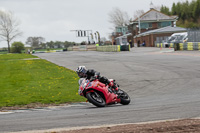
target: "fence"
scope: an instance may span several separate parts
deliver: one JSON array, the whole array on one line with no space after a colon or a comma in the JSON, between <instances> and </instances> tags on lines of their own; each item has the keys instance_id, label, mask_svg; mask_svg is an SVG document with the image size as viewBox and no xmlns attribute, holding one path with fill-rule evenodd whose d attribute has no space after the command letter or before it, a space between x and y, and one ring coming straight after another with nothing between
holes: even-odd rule
<instances>
[{"instance_id":1,"label":"fence","mask_svg":"<svg viewBox=\"0 0 200 133\"><path fill-rule=\"evenodd\" d=\"M198 29L189 29L188 32L188 42L200 42L200 30Z\"/></svg>"}]
</instances>

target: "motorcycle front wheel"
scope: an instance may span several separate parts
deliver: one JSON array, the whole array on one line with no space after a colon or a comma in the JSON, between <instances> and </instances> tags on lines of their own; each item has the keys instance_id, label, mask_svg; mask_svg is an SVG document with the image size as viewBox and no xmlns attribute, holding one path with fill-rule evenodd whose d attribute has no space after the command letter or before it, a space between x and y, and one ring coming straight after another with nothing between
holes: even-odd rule
<instances>
[{"instance_id":1,"label":"motorcycle front wheel","mask_svg":"<svg viewBox=\"0 0 200 133\"><path fill-rule=\"evenodd\" d=\"M124 105L128 105L129 104L131 100L128 94L124 91L120 89L119 88L118 95L121 100L121 102L120 103Z\"/></svg>"},{"instance_id":2,"label":"motorcycle front wheel","mask_svg":"<svg viewBox=\"0 0 200 133\"><path fill-rule=\"evenodd\" d=\"M104 99L101 95L96 92L90 92L86 94L86 96L89 102L98 107L105 107L106 104Z\"/></svg>"}]
</instances>

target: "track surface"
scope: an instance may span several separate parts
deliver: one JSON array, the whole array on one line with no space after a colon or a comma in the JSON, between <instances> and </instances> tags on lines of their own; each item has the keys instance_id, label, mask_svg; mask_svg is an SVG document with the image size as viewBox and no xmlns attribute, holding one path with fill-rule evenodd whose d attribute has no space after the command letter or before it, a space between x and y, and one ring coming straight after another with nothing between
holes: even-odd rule
<instances>
[{"instance_id":1,"label":"track surface","mask_svg":"<svg viewBox=\"0 0 200 133\"><path fill-rule=\"evenodd\" d=\"M118 53L110 52L96 52L92 51L84 52L77 52L73 51L67 52L54 53L36 54L40 58L48 60L54 63L68 68L74 70L80 65L84 65L88 68L93 68L102 73L100 74L109 78L114 78L123 90L127 91L132 100L129 106L123 106L119 104L110 106L103 108L97 108L88 103L80 103L62 107L12 111L4 113L0 112L0 132L24 131L31 130L41 130L45 129L69 127L92 126L110 124L132 123L170 119L176 119L200 117L200 57L200 51L194 51L164 52L170 49L164 49L161 51L157 48L135 48L128 52L122 52Z\"/></svg>"}]
</instances>

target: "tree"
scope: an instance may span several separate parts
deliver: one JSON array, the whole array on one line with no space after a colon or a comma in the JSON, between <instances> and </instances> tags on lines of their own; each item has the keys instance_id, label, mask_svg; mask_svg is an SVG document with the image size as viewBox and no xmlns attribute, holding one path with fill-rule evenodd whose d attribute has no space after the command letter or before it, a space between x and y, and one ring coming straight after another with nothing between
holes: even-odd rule
<instances>
[{"instance_id":1,"label":"tree","mask_svg":"<svg viewBox=\"0 0 200 133\"><path fill-rule=\"evenodd\" d=\"M190 18L192 18L194 21L195 17L193 14L195 9L194 8L196 5L196 1L192 1L189 5L189 10L190 16L189 14Z\"/></svg>"},{"instance_id":2,"label":"tree","mask_svg":"<svg viewBox=\"0 0 200 133\"><path fill-rule=\"evenodd\" d=\"M73 42L71 42L65 41L63 44L65 48L69 48L67 47L72 46L77 43Z\"/></svg>"},{"instance_id":3,"label":"tree","mask_svg":"<svg viewBox=\"0 0 200 133\"><path fill-rule=\"evenodd\" d=\"M195 19L195 20L199 20L198 19L200 16L200 0L197 0L194 8L193 15Z\"/></svg>"},{"instance_id":4,"label":"tree","mask_svg":"<svg viewBox=\"0 0 200 133\"><path fill-rule=\"evenodd\" d=\"M176 15L177 13L176 8L176 4L174 2L172 6L172 12L171 10L172 14L172 15Z\"/></svg>"},{"instance_id":5,"label":"tree","mask_svg":"<svg viewBox=\"0 0 200 133\"><path fill-rule=\"evenodd\" d=\"M21 35L22 35L22 33L19 29L19 24L20 24L18 20L14 17L13 13L9 11L8 12L4 11L1 11L0 9L0 39L1 39L7 42L8 46L8 52L10 52L10 44L13 39Z\"/></svg>"},{"instance_id":6,"label":"tree","mask_svg":"<svg viewBox=\"0 0 200 133\"><path fill-rule=\"evenodd\" d=\"M54 48L54 43L55 42L51 41L46 43L48 48Z\"/></svg>"},{"instance_id":7,"label":"tree","mask_svg":"<svg viewBox=\"0 0 200 133\"><path fill-rule=\"evenodd\" d=\"M63 48L63 42L59 41L55 41L57 42L54 42L54 46L56 46L56 48Z\"/></svg>"},{"instance_id":8,"label":"tree","mask_svg":"<svg viewBox=\"0 0 200 133\"><path fill-rule=\"evenodd\" d=\"M43 46L42 44L45 42L45 38L41 37L28 37L26 43L27 44L31 45L33 48L39 48Z\"/></svg>"},{"instance_id":9,"label":"tree","mask_svg":"<svg viewBox=\"0 0 200 133\"><path fill-rule=\"evenodd\" d=\"M136 10L134 13L134 19L136 19L145 13L144 10Z\"/></svg>"},{"instance_id":10,"label":"tree","mask_svg":"<svg viewBox=\"0 0 200 133\"><path fill-rule=\"evenodd\" d=\"M128 15L127 12L125 12L116 7L117 8L113 8L113 10L108 14L109 16L109 22L113 24L115 27L128 25L130 20Z\"/></svg>"},{"instance_id":11,"label":"tree","mask_svg":"<svg viewBox=\"0 0 200 133\"><path fill-rule=\"evenodd\" d=\"M15 42L13 43L12 44L11 49L12 53L21 53L21 52L24 48L24 44L21 42Z\"/></svg>"},{"instance_id":12,"label":"tree","mask_svg":"<svg viewBox=\"0 0 200 133\"><path fill-rule=\"evenodd\" d=\"M171 13L168 7L162 5L161 9L160 7L160 12L161 12L167 15L171 15Z\"/></svg>"},{"instance_id":13,"label":"tree","mask_svg":"<svg viewBox=\"0 0 200 133\"><path fill-rule=\"evenodd\" d=\"M200 27L200 23L199 25L200 19L200 0L193 0L190 2L187 0L184 2L173 3L171 10L171 14L173 15L177 15L179 19L179 21L177 23L178 26L189 28L193 28ZM166 12L165 8L166 7L162 6L162 12Z\"/></svg>"}]
</instances>

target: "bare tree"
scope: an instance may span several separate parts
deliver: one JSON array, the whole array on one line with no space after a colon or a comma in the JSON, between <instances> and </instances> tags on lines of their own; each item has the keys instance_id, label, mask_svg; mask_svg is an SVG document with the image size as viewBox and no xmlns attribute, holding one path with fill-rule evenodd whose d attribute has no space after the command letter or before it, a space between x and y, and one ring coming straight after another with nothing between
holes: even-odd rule
<instances>
[{"instance_id":1,"label":"bare tree","mask_svg":"<svg viewBox=\"0 0 200 133\"><path fill-rule=\"evenodd\" d=\"M136 19L145 13L144 10L136 10L134 13L134 19Z\"/></svg>"},{"instance_id":2,"label":"bare tree","mask_svg":"<svg viewBox=\"0 0 200 133\"><path fill-rule=\"evenodd\" d=\"M109 16L109 22L113 24L114 24L115 27L119 26L123 26L129 24L129 20L130 20L127 12L123 11L116 7L117 8L113 8L113 10L108 14Z\"/></svg>"},{"instance_id":3,"label":"bare tree","mask_svg":"<svg viewBox=\"0 0 200 133\"><path fill-rule=\"evenodd\" d=\"M13 13L9 11L1 11L0 9L0 39L7 42L8 46L8 51L10 54L10 44L13 39L21 35L22 35L22 33L19 29L19 24L20 24L18 20L14 17Z\"/></svg>"}]
</instances>

